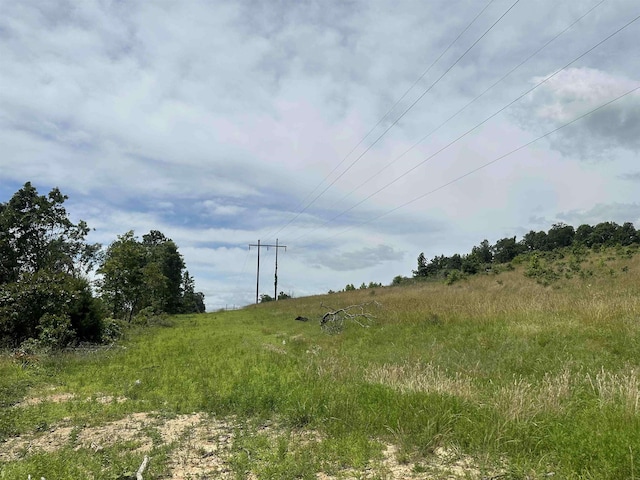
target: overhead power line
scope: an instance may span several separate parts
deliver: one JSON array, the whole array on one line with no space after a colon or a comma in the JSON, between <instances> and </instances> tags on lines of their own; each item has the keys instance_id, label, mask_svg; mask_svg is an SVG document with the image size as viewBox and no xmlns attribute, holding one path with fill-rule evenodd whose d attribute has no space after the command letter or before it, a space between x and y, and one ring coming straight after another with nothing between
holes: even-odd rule
<instances>
[{"instance_id":1,"label":"overhead power line","mask_svg":"<svg viewBox=\"0 0 640 480\"><path fill-rule=\"evenodd\" d=\"M412 204L478 172L528 147L542 139L547 137L561 130L626 97L640 90L640 86L638 86L612 99L564 124L492 160L463 174L440 186L422 194L394 208L367 220L351 226L333 235L323 238L326 240L337 237L357 227L365 225L380 219Z\"/></svg>"},{"instance_id":2,"label":"overhead power line","mask_svg":"<svg viewBox=\"0 0 640 480\"><path fill-rule=\"evenodd\" d=\"M517 0L479 37L428 87L406 108L401 113L376 139L330 183L286 223L272 235L276 235L296 220L303 213L310 207L336 183L341 178L375 145L431 90L452 69L500 22L521 0ZM376 125L340 163L329 175L330 176L370 134L386 117L413 87L413 84L403 96L382 118ZM489 5L487 5L458 36L426 71L418 79L414 84L418 83L422 78L431 68L451 47L459 38L477 19ZM329 177L327 176L320 185Z\"/></svg>"},{"instance_id":3,"label":"overhead power line","mask_svg":"<svg viewBox=\"0 0 640 480\"><path fill-rule=\"evenodd\" d=\"M554 77L559 73L594 50L601 45L630 26L640 18L639 15L606 37L565 65L546 77L541 81L517 97L506 105L502 107L473 127L457 137L446 145L427 157L417 164L397 177L352 206L331 218L321 226L326 225L339 218L391 186L453 145L489 121ZM306 233L293 241L298 240L308 234Z\"/></svg>"},{"instance_id":4,"label":"overhead power line","mask_svg":"<svg viewBox=\"0 0 640 480\"><path fill-rule=\"evenodd\" d=\"M538 54L570 29L607 0L602 0L592 7L560 32L555 35L544 44L492 84L452 115L427 134L422 137L410 147L374 174L369 177L341 198L332 204L329 208L341 203L350 196L390 167L452 120L487 93L503 81L514 72Z\"/></svg>"}]
</instances>

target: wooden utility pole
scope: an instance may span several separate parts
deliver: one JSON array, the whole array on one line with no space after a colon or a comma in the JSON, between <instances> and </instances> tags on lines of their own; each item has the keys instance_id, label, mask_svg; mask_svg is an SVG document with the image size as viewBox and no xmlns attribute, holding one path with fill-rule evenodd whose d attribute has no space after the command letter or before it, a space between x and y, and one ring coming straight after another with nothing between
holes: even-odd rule
<instances>
[{"instance_id":1,"label":"wooden utility pole","mask_svg":"<svg viewBox=\"0 0 640 480\"><path fill-rule=\"evenodd\" d=\"M259 239L257 244L250 244L249 249L252 247L257 247L257 270L256 293L256 304L260 303L259 302L259 280L260 258L260 248L264 247L268 249L268 248L272 247L276 249L275 266L275 293L274 300L278 301L277 300L277 284L278 280L277 273L278 263L277 265L278 251L279 248L287 248L286 245L279 245L277 238L275 245L269 244L261 244Z\"/></svg>"}]
</instances>

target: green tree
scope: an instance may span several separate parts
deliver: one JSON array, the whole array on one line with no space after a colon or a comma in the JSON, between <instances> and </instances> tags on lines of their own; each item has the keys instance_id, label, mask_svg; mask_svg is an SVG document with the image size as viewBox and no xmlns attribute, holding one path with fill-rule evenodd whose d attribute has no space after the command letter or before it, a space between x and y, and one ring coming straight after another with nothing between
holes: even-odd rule
<instances>
[{"instance_id":1,"label":"green tree","mask_svg":"<svg viewBox=\"0 0 640 480\"><path fill-rule=\"evenodd\" d=\"M28 181L7 203L0 203L0 343L16 346L28 339L39 339L48 346L60 347L77 340L100 341L102 326L102 313L99 302L94 298L88 281L82 277L92 266L97 257L100 245L87 243L86 239L89 229L84 221L74 224L69 218L63 204L67 198L55 187L47 196L40 195Z\"/></svg>"},{"instance_id":2,"label":"green tree","mask_svg":"<svg viewBox=\"0 0 640 480\"><path fill-rule=\"evenodd\" d=\"M260 300L259 298L260 303L263 303L270 302L274 301L274 298L267 294L260 294Z\"/></svg>"},{"instance_id":3,"label":"green tree","mask_svg":"<svg viewBox=\"0 0 640 480\"><path fill-rule=\"evenodd\" d=\"M547 233L543 231L536 232L532 230L524 235L522 242L527 251L544 251L548 250L548 244Z\"/></svg>"},{"instance_id":4,"label":"green tree","mask_svg":"<svg viewBox=\"0 0 640 480\"><path fill-rule=\"evenodd\" d=\"M548 249L551 250L558 248L566 247L572 245L575 235L574 227L561 223L555 223L547 233L547 239Z\"/></svg>"},{"instance_id":5,"label":"green tree","mask_svg":"<svg viewBox=\"0 0 640 480\"><path fill-rule=\"evenodd\" d=\"M417 264L417 269L412 272L414 277L424 277L428 276L427 263L427 261L425 256L423 252L421 252L418 257L417 261L418 265Z\"/></svg>"},{"instance_id":6,"label":"green tree","mask_svg":"<svg viewBox=\"0 0 640 480\"><path fill-rule=\"evenodd\" d=\"M493 247L489 244L488 240L484 239L478 246L474 246L472 249L471 255L477 258L478 261L482 264L488 264L492 263L493 259Z\"/></svg>"},{"instance_id":7,"label":"green tree","mask_svg":"<svg viewBox=\"0 0 640 480\"><path fill-rule=\"evenodd\" d=\"M576 230L574 237L574 242L580 245L582 245L590 248L592 245L592 238L591 236L593 232L593 226L586 224L584 224L579 226Z\"/></svg>"},{"instance_id":8,"label":"green tree","mask_svg":"<svg viewBox=\"0 0 640 480\"><path fill-rule=\"evenodd\" d=\"M93 266L100 244L87 244L85 239L90 230L82 219L75 225L69 218L63 204L68 197L63 195L56 187L46 196L39 194L29 181L6 203L0 204L0 284L18 281L22 275L44 270L55 272L62 272L76 276L85 273Z\"/></svg>"},{"instance_id":9,"label":"green tree","mask_svg":"<svg viewBox=\"0 0 640 480\"><path fill-rule=\"evenodd\" d=\"M186 313L204 313L206 309L204 301L204 293L195 291L195 282L194 278L190 276L189 272L185 271L182 278L182 286L183 296L181 300L181 312ZM261 295L261 301L270 301L274 299L267 295Z\"/></svg>"},{"instance_id":10,"label":"green tree","mask_svg":"<svg viewBox=\"0 0 640 480\"><path fill-rule=\"evenodd\" d=\"M143 245L147 251L150 274L163 277L163 281L156 284L153 296L155 306L158 310L173 314L181 311L183 293L182 289L183 271L185 267L182 255L178 251L178 247L172 240L167 238L160 232L153 229L149 234L143 235Z\"/></svg>"},{"instance_id":11,"label":"green tree","mask_svg":"<svg viewBox=\"0 0 640 480\"><path fill-rule=\"evenodd\" d=\"M509 238L504 238L497 241L493 248L494 252L494 261L497 263L507 263L514 259L518 255L524 251L525 247L520 243L516 242L516 236Z\"/></svg>"},{"instance_id":12,"label":"green tree","mask_svg":"<svg viewBox=\"0 0 640 480\"><path fill-rule=\"evenodd\" d=\"M145 274L151 274L150 268L145 272L147 264L147 255L144 247L136 238L132 230L123 235L118 236L116 241L112 242L107 249L104 259L97 272L102 275L99 287L102 298L112 315L116 318L125 318L130 321L136 313L147 306L150 294L148 290L149 284L155 285L160 281L156 275L148 284Z\"/></svg>"}]
</instances>

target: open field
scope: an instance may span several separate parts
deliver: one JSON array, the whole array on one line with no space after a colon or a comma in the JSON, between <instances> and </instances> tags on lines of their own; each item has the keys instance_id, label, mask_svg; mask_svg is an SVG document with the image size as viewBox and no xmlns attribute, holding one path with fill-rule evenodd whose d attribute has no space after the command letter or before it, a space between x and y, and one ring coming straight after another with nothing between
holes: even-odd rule
<instances>
[{"instance_id":1,"label":"open field","mask_svg":"<svg viewBox=\"0 0 640 480\"><path fill-rule=\"evenodd\" d=\"M523 273L532 266L527 260L513 269L466 279L450 285L430 283L375 289L267 303L238 311L176 317L166 324L131 332L122 344L89 352L15 358L7 352L0 360L0 479L134 478L145 454L151 458L143 478L381 478L629 479L640 477L640 259L624 248L599 253L559 258L547 266L544 259L530 278ZM329 335L321 330L318 321L327 310L322 303L334 308L373 301L368 310L377 317L366 327L347 322L341 334ZM310 318L308 322L294 321L298 315Z\"/></svg>"}]
</instances>

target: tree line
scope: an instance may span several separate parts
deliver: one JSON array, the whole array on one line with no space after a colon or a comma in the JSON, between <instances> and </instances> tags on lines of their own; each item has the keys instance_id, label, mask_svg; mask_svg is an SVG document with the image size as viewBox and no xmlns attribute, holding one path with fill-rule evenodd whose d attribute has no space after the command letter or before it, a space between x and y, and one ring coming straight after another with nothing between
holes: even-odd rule
<instances>
[{"instance_id":1,"label":"tree line","mask_svg":"<svg viewBox=\"0 0 640 480\"><path fill-rule=\"evenodd\" d=\"M137 315L147 312L168 314L204 312L204 294L195 291L194 279L190 275L175 243L155 229L138 240L132 230L119 237L105 249L99 244L85 241L90 229L82 219L76 225L69 218L63 203L69 198L55 188L46 195L40 195L28 181L7 203L0 203L0 346L17 347L27 342L57 348L81 342L101 342L110 318L131 322ZM96 282L91 282L88 276L92 271L100 275Z\"/></svg>"},{"instance_id":2,"label":"tree line","mask_svg":"<svg viewBox=\"0 0 640 480\"><path fill-rule=\"evenodd\" d=\"M422 252L417 259L417 268L411 272L414 279L427 278L442 278L452 280L458 279L463 274L476 274L491 269L493 265L508 264L519 255L534 252L547 252L567 247L581 247L595 249L602 247L640 245L640 232L636 230L633 224L629 222L620 225L614 222L604 222L594 225L583 224L575 228L564 223L556 223L547 231L529 231L520 241L516 241L516 236L499 239L493 246L486 239L476 246L467 254L455 254L448 257L443 255L435 256L429 261ZM399 276L394 279L393 284L401 284L406 278Z\"/></svg>"}]
</instances>

